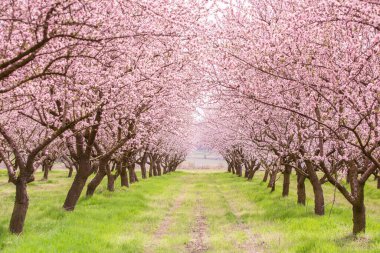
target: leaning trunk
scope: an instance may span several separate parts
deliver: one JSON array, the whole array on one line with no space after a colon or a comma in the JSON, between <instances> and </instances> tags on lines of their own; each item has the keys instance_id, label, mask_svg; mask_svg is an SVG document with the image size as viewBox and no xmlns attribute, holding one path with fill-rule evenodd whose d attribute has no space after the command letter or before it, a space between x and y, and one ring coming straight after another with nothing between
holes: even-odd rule
<instances>
[{"instance_id":1,"label":"leaning trunk","mask_svg":"<svg viewBox=\"0 0 380 253\"><path fill-rule=\"evenodd\" d=\"M78 171L70 188L64 203L63 208L68 211L73 211L82 192L88 178L92 171L90 162L89 158L85 160L80 162L79 165Z\"/></svg>"},{"instance_id":2,"label":"leaning trunk","mask_svg":"<svg viewBox=\"0 0 380 253\"><path fill-rule=\"evenodd\" d=\"M94 193L96 189L100 184L104 178L107 174L106 171L107 161L104 160L103 162L102 159L99 163L99 168L95 176L88 185L87 187L86 196L92 196Z\"/></svg>"},{"instance_id":3,"label":"leaning trunk","mask_svg":"<svg viewBox=\"0 0 380 253\"><path fill-rule=\"evenodd\" d=\"M268 177L269 173L269 170L266 169L265 172L263 179L263 182L267 182Z\"/></svg>"},{"instance_id":4,"label":"leaning trunk","mask_svg":"<svg viewBox=\"0 0 380 253\"><path fill-rule=\"evenodd\" d=\"M73 169L74 168L70 167L69 168L68 178L71 178L72 177Z\"/></svg>"},{"instance_id":5,"label":"leaning trunk","mask_svg":"<svg viewBox=\"0 0 380 253\"><path fill-rule=\"evenodd\" d=\"M29 200L27 193L27 183L25 179L21 178L17 180L16 185L16 195L15 200L14 207L11 218L9 228L10 232L16 234L20 234L23 230L25 220L27 211L28 210Z\"/></svg>"}]
</instances>

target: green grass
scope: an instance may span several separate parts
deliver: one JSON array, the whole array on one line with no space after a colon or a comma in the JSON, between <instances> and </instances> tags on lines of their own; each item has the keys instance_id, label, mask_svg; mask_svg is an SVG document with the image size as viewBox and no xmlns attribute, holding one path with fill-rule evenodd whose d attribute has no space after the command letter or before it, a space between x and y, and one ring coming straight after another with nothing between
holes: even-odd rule
<instances>
[{"instance_id":1,"label":"green grass","mask_svg":"<svg viewBox=\"0 0 380 253\"><path fill-rule=\"evenodd\" d=\"M207 220L203 238L209 252L244 252L253 248L260 252L380 252L380 193L372 179L366 185L367 233L356 239L351 236L352 224L351 209L346 200L337 191L335 203L331 211L334 188L329 184L324 185L326 208L326 216L317 218L313 213L312 189L307 183L307 206L296 205L295 177L292 177L290 196L286 198L281 197L281 177L277 184L277 192L271 193L261 181L262 176L259 172L251 183L226 173L198 173L178 172L163 176L140 181L127 189L121 189L117 180L116 192L111 193L106 190L105 184L101 185L92 198L86 198L82 196L74 212L64 212L61 207L72 180L66 177L66 172L53 170L48 181L36 181L28 185L30 205L23 234L19 237L8 233L8 224L13 206L14 188L11 184L6 184L7 179L3 169L0 173L0 252L186 252L190 241L194 239L194 225L198 215L196 207L197 203L202 205L202 214ZM35 178L43 177L39 172Z\"/></svg>"}]
</instances>

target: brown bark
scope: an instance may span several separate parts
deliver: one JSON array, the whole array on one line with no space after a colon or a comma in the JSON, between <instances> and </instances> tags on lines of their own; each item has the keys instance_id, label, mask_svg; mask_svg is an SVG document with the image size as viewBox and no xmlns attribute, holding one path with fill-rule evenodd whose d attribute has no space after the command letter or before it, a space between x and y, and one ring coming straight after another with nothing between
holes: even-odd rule
<instances>
[{"instance_id":1,"label":"brown bark","mask_svg":"<svg viewBox=\"0 0 380 253\"><path fill-rule=\"evenodd\" d=\"M274 192L275 190L276 181L277 171L272 171L271 176L270 174L270 179L268 184L268 188L271 188L271 192Z\"/></svg>"},{"instance_id":2,"label":"brown bark","mask_svg":"<svg viewBox=\"0 0 380 253\"><path fill-rule=\"evenodd\" d=\"M269 172L266 168L265 173L263 178L263 182L267 182L268 177L269 173Z\"/></svg>"},{"instance_id":3,"label":"brown bark","mask_svg":"<svg viewBox=\"0 0 380 253\"><path fill-rule=\"evenodd\" d=\"M248 178L249 175L251 170L250 166L246 165L244 165L245 170L244 173L244 177L247 178Z\"/></svg>"},{"instance_id":4,"label":"brown bark","mask_svg":"<svg viewBox=\"0 0 380 253\"><path fill-rule=\"evenodd\" d=\"M355 235L359 233L363 233L365 232L366 224L366 215L364 201L364 184L359 184L358 186L357 199L353 205L352 209L353 211L353 234Z\"/></svg>"},{"instance_id":5,"label":"brown bark","mask_svg":"<svg viewBox=\"0 0 380 253\"><path fill-rule=\"evenodd\" d=\"M160 176L162 175L161 166L160 162L158 159L156 167L157 169L157 175Z\"/></svg>"},{"instance_id":6,"label":"brown bark","mask_svg":"<svg viewBox=\"0 0 380 253\"><path fill-rule=\"evenodd\" d=\"M114 185L115 179L116 177L110 173L108 174L107 175L107 180L108 178L107 185L107 190L113 192L115 190L115 186Z\"/></svg>"},{"instance_id":7,"label":"brown bark","mask_svg":"<svg viewBox=\"0 0 380 253\"><path fill-rule=\"evenodd\" d=\"M120 175L121 183L121 187L129 187L128 177L127 170L127 162L125 161L123 161L121 167Z\"/></svg>"},{"instance_id":8,"label":"brown bark","mask_svg":"<svg viewBox=\"0 0 380 253\"><path fill-rule=\"evenodd\" d=\"M259 169L260 168L260 164L258 164L254 167L252 167L248 175L248 180L252 180L255 174Z\"/></svg>"},{"instance_id":9,"label":"brown bark","mask_svg":"<svg viewBox=\"0 0 380 253\"><path fill-rule=\"evenodd\" d=\"M153 166L152 161L149 167L149 177L152 177L153 175L153 168L154 164Z\"/></svg>"},{"instance_id":10,"label":"brown bark","mask_svg":"<svg viewBox=\"0 0 380 253\"><path fill-rule=\"evenodd\" d=\"M282 196L285 197L289 195L290 178L291 174L291 167L287 165L285 165L285 169L283 173L283 185Z\"/></svg>"},{"instance_id":11,"label":"brown bark","mask_svg":"<svg viewBox=\"0 0 380 253\"><path fill-rule=\"evenodd\" d=\"M146 162L141 162L140 166L141 168L141 174L143 179L146 179L147 178L146 173Z\"/></svg>"},{"instance_id":12,"label":"brown bark","mask_svg":"<svg viewBox=\"0 0 380 253\"><path fill-rule=\"evenodd\" d=\"M64 209L68 211L73 211L82 192L87 180L89 176L92 172L92 170L89 158L82 158L78 165L78 171L69 190L63 206Z\"/></svg>"},{"instance_id":13,"label":"brown bark","mask_svg":"<svg viewBox=\"0 0 380 253\"><path fill-rule=\"evenodd\" d=\"M20 178L16 181L16 194L14 206L10 222L9 228L10 232L16 234L20 234L23 230L25 220L27 211L28 210L29 200L27 192L27 183L26 179Z\"/></svg>"},{"instance_id":14,"label":"brown bark","mask_svg":"<svg viewBox=\"0 0 380 253\"><path fill-rule=\"evenodd\" d=\"M306 196L305 181L306 177L303 175L299 173L297 173L297 202L298 204L305 205L306 201Z\"/></svg>"},{"instance_id":15,"label":"brown bark","mask_svg":"<svg viewBox=\"0 0 380 253\"><path fill-rule=\"evenodd\" d=\"M378 174L377 179L377 189L380 189L380 177Z\"/></svg>"},{"instance_id":16,"label":"brown bark","mask_svg":"<svg viewBox=\"0 0 380 253\"><path fill-rule=\"evenodd\" d=\"M314 210L316 215L323 215L325 214L324 205L324 198L322 186L320 180L319 180L316 172L314 169L314 167L310 161L306 161L306 167L309 177L309 179L312 185L314 194L314 200L315 206Z\"/></svg>"},{"instance_id":17,"label":"brown bark","mask_svg":"<svg viewBox=\"0 0 380 253\"><path fill-rule=\"evenodd\" d=\"M104 178L107 174L105 170L105 169L100 166L95 176L90 182L87 186L86 196L92 196L94 193L96 189L100 184Z\"/></svg>"},{"instance_id":18,"label":"brown bark","mask_svg":"<svg viewBox=\"0 0 380 253\"><path fill-rule=\"evenodd\" d=\"M71 167L67 168L69 169L68 178L71 178L73 173L73 168Z\"/></svg>"},{"instance_id":19,"label":"brown bark","mask_svg":"<svg viewBox=\"0 0 380 253\"><path fill-rule=\"evenodd\" d=\"M236 174L240 177L242 177L242 165L240 163L236 163Z\"/></svg>"},{"instance_id":20,"label":"brown bark","mask_svg":"<svg viewBox=\"0 0 380 253\"><path fill-rule=\"evenodd\" d=\"M146 166L148 155L147 153L144 153L141 159L140 165L141 169L142 178L145 179L147 178Z\"/></svg>"},{"instance_id":21,"label":"brown bark","mask_svg":"<svg viewBox=\"0 0 380 253\"><path fill-rule=\"evenodd\" d=\"M232 168L232 166L230 162L227 162L228 166L227 170L230 174L232 171L231 166Z\"/></svg>"},{"instance_id":22,"label":"brown bark","mask_svg":"<svg viewBox=\"0 0 380 253\"><path fill-rule=\"evenodd\" d=\"M44 172L43 176L43 180L48 180L48 178L49 170L48 165L44 164L43 167L43 172Z\"/></svg>"}]
</instances>

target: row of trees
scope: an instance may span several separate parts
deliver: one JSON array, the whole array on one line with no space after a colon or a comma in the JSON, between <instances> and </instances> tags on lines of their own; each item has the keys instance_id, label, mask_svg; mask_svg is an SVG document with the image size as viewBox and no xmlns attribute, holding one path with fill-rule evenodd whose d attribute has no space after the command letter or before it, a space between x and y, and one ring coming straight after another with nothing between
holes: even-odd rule
<instances>
[{"instance_id":1,"label":"row of trees","mask_svg":"<svg viewBox=\"0 0 380 253\"><path fill-rule=\"evenodd\" d=\"M198 1L177 1L169 5L166 1L105 1L72 0L21 1L6 0L0 2L0 157L8 172L9 180L15 187L16 197L10 224L10 232L18 234L22 232L29 203L26 185L35 180L34 175L41 164L46 178L55 161L61 161L70 169L69 176L74 169L76 173L63 206L64 210L73 211L90 175L96 174L87 185L87 196L91 196L103 179L107 177L109 190L113 191L115 179L120 176L122 187L138 180L135 171L135 164L140 165L143 177L174 171L183 160L187 150L194 105L201 89L199 85L203 77L196 69L199 56L195 48L196 35L202 28L202 18L205 12L203 4Z\"/></svg>"},{"instance_id":2,"label":"row of trees","mask_svg":"<svg viewBox=\"0 0 380 253\"><path fill-rule=\"evenodd\" d=\"M298 203L305 204L305 180L309 180L313 188L316 215L325 215L325 205L322 184L327 183L333 184L352 206L354 235L365 231L366 223L364 186L372 175L376 176L380 187L380 82L379 78L380 22L380 5L375 1L359 1L314 0L286 1L272 0L235 1L223 7L215 18L215 30L210 33L219 39L212 41L210 64L207 70L209 81L215 87L208 95L213 104L205 109L205 133L207 144L221 153L228 163L228 170L241 176L245 174L250 180L259 168L265 169L265 180L269 175L269 185L274 191L276 176L279 172L284 175L283 196L288 196L290 175L294 170L297 175Z\"/></svg>"}]
</instances>

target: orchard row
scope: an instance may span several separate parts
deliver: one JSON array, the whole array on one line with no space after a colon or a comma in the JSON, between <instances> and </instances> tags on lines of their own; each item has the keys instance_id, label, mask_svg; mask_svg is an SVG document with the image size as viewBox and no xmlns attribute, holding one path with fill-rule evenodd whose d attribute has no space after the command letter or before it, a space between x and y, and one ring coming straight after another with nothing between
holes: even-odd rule
<instances>
[{"instance_id":1,"label":"orchard row","mask_svg":"<svg viewBox=\"0 0 380 253\"><path fill-rule=\"evenodd\" d=\"M284 177L283 196L288 194L291 171L296 171L298 188L298 203L305 205L305 180L309 180L313 188L316 215L325 215L325 205L322 184L331 183L352 206L354 234L364 232L366 227L365 198L365 184L373 174L377 178L380 189L380 7L376 1L292 0L281 1L269 0L265 1L237 1L225 8L214 31L218 39L213 46L211 63L208 73L216 88L209 93L208 100L213 102L211 106L205 106L205 144L219 150L229 165L229 170L241 176L244 168L250 180L261 167L270 178L270 186L274 189L278 173L282 173Z\"/></svg>"},{"instance_id":2,"label":"orchard row","mask_svg":"<svg viewBox=\"0 0 380 253\"><path fill-rule=\"evenodd\" d=\"M195 1L178 1L168 6L165 1L95 1L81 0L11 1L5 0L0 2L0 157L8 172L10 183L14 184L16 193L15 203L10 223L10 231L17 234L22 232L29 203L26 185L35 180L34 174L42 165L46 178L54 162L63 162L72 172L75 168L76 173L63 206L64 210L73 211L90 175L96 174L87 187L87 196L91 196L103 179L107 177L109 190L113 191L115 179L120 176L122 186L128 186L128 172L130 183L136 181L135 164L141 165L142 177L146 177L146 165L150 166L149 175L160 175L175 170L187 153L195 103L201 90L199 84L202 77L196 72L197 54L193 54L198 31L201 27L199 18L205 15L202 4Z\"/></svg>"}]
</instances>

